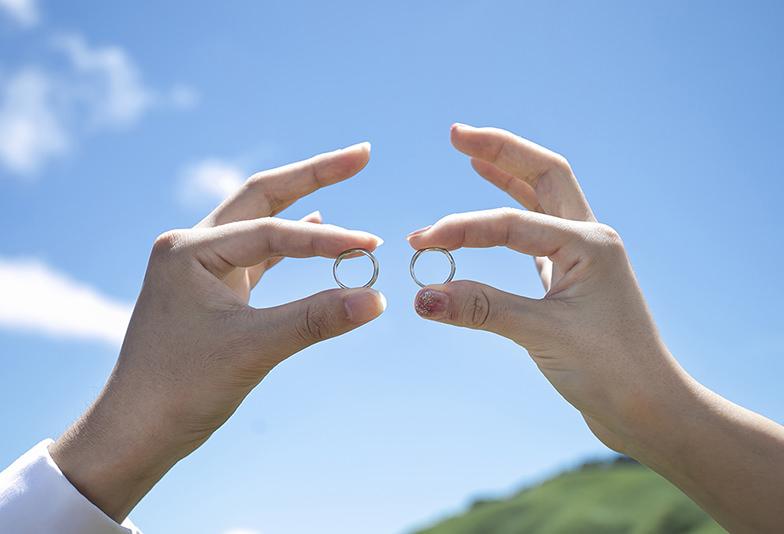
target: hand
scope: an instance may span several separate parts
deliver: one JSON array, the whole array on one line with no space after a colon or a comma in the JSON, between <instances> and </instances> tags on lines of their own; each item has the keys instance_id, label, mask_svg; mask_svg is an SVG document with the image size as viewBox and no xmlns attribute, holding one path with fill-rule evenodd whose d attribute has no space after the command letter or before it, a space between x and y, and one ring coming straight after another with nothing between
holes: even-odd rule
<instances>
[{"instance_id":1,"label":"hand","mask_svg":"<svg viewBox=\"0 0 784 534\"><path fill-rule=\"evenodd\" d=\"M367 164L370 145L364 143L252 176L243 187L193 229L169 231L155 241L144 282L115 369L93 407L49 449L58 466L79 490L111 517L120 522L169 468L200 445L228 419L249 392L283 359L312 344L347 332L379 316L386 306L382 295L370 289L328 290L308 298L269 309L257 309L247 306L249 294L265 271L282 257L335 257L346 249L358 247L373 250L382 240L370 234L321 224L317 214L296 222L271 217L305 195L354 175Z\"/></svg>"},{"instance_id":2,"label":"hand","mask_svg":"<svg viewBox=\"0 0 784 534\"><path fill-rule=\"evenodd\" d=\"M565 158L502 130L455 125L452 130L453 145L470 156L478 173L507 192L531 211L526 212L509 208L449 216L408 236L413 248L436 247L444 248L506 246L535 258L547 294L541 299L530 299L467 280L422 289L416 297L415 308L424 318L495 332L522 344L553 386L580 411L594 434L611 448L634 457L675 483L730 532L778 532L781 528L780 508L784 498L784 427L729 402L692 379L672 357L661 340L639 288L620 238L613 228L597 223Z\"/></svg>"},{"instance_id":3,"label":"hand","mask_svg":"<svg viewBox=\"0 0 784 534\"><path fill-rule=\"evenodd\" d=\"M581 412L594 434L612 449L627 452L637 430L655 417L656 409L689 380L663 344L651 318L618 234L610 227L597 223L565 158L503 130L455 125L452 130L453 145L470 156L477 172L528 208L528 212L509 208L447 216L432 226L409 235L412 248L439 247L449 248L505 246L535 257L547 295L542 299L532 299L507 293L479 283L463 281L425 288L416 296L415 309L424 318L496 332L524 346L544 374L560 393Z\"/></svg>"}]
</instances>

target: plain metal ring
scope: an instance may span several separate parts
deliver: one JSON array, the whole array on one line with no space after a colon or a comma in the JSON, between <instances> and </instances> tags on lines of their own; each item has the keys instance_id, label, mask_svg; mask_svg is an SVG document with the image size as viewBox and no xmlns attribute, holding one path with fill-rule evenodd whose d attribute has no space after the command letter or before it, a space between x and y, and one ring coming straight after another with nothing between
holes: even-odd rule
<instances>
[{"instance_id":1,"label":"plain metal ring","mask_svg":"<svg viewBox=\"0 0 784 534\"><path fill-rule=\"evenodd\" d=\"M421 287L427 287L417 277L415 273L415 266L418 259L424 252L435 251L442 253L446 256L450 263L450 273L443 284L450 282L454 277L456 270L456 265L452 254L446 249L438 247L431 247L422 249L416 251L411 260L410 265L410 274L413 280Z\"/></svg>"},{"instance_id":2,"label":"plain metal ring","mask_svg":"<svg viewBox=\"0 0 784 534\"><path fill-rule=\"evenodd\" d=\"M353 248L345 251L338 255L333 265L333 277L339 286L344 289L351 289L351 287L344 284L339 278L337 272L338 267L342 260L351 255L359 253L366 256L371 260L373 267L373 273L369 281L363 285L357 287L368 288L373 286L378 279L379 271L379 264L373 253L368 250L360 248Z\"/></svg>"}]
</instances>

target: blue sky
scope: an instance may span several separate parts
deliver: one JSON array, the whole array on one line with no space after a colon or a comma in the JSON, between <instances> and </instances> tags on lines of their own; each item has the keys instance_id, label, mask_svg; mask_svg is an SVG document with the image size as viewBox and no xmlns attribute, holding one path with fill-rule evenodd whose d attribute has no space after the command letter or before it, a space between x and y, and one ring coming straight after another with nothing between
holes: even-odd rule
<instances>
[{"instance_id":1,"label":"blue sky","mask_svg":"<svg viewBox=\"0 0 784 534\"><path fill-rule=\"evenodd\" d=\"M208 443L174 468L131 515L146 532L402 533L459 509L475 496L501 494L590 456L607 452L516 345L494 336L419 320L410 305L417 288L406 273L411 252L403 236L449 213L511 205L511 200L478 177L447 141L451 122L505 127L568 156L599 219L620 230L664 339L689 372L724 396L782 422L781 378L784 366L781 198L784 190L780 159L784 137L784 35L781 3L669 2L633 6L625 2L311 2L131 3L0 0L0 421L0 464L6 465L40 439L57 436L94 398L114 362L126 315L139 290L151 242L160 231L195 224L242 175L360 141L373 142L372 162L358 177L307 198L283 214L293 219L319 208L328 222L375 232L387 241L377 253L389 311L371 325L303 352L278 367ZM525 295L542 295L531 261L505 250L466 250L455 253L459 278L474 278ZM333 286L329 259L287 260L265 279L251 303L261 306L287 301Z\"/></svg>"}]
</instances>

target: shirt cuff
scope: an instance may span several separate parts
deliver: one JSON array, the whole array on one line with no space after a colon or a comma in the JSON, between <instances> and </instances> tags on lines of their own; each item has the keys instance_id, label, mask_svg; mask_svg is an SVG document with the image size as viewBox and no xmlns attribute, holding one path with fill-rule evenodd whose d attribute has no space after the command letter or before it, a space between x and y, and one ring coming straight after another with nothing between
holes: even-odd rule
<instances>
[{"instance_id":1,"label":"shirt cuff","mask_svg":"<svg viewBox=\"0 0 784 534\"><path fill-rule=\"evenodd\" d=\"M48 448L54 440L48 439L41 442L18 459L0 474L0 533L17 534L56 532L62 534L142 534L129 518L119 525L79 492L63 474L50 455Z\"/></svg>"}]
</instances>

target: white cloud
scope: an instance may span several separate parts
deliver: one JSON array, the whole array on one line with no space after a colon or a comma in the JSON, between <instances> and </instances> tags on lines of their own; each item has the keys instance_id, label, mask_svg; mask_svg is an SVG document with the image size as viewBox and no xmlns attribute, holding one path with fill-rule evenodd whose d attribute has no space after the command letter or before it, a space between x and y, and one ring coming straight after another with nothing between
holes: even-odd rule
<instances>
[{"instance_id":1,"label":"white cloud","mask_svg":"<svg viewBox=\"0 0 784 534\"><path fill-rule=\"evenodd\" d=\"M63 337L97 340L116 345L121 343L130 318L132 306L103 295L94 289L54 270L36 259L0 259L0 327Z\"/></svg>"},{"instance_id":2,"label":"white cloud","mask_svg":"<svg viewBox=\"0 0 784 534\"><path fill-rule=\"evenodd\" d=\"M44 161L67 151L70 145L69 135L58 110L58 90L56 84L43 72L34 68L28 68L19 72L9 80L2 90L2 98L0 102L0 161L13 171L20 174L27 174L37 171Z\"/></svg>"},{"instance_id":3,"label":"white cloud","mask_svg":"<svg viewBox=\"0 0 784 534\"><path fill-rule=\"evenodd\" d=\"M54 41L55 47L64 52L78 76L73 83L73 89L79 98L83 99L95 122L99 125L124 125L133 123L152 105L155 98L153 91L145 86L140 72L123 49L115 46L97 47L91 48L80 35L60 35Z\"/></svg>"},{"instance_id":4,"label":"white cloud","mask_svg":"<svg viewBox=\"0 0 784 534\"><path fill-rule=\"evenodd\" d=\"M39 22L39 13L36 0L0 0L0 10L3 10L20 25L27 28L34 26Z\"/></svg>"},{"instance_id":5,"label":"white cloud","mask_svg":"<svg viewBox=\"0 0 784 534\"><path fill-rule=\"evenodd\" d=\"M189 205L200 205L208 202L221 201L241 186L245 180L246 174L238 165L228 161L217 159L206 159L187 166L182 173L179 189L180 200Z\"/></svg>"},{"instance_id":6,"label":"white cloud","mask_svg":"<svg viewBox=\"0 0 784 534\"><path fill-rule=\"evenodd\" d=\"M92 46L78 33L57 36L52 42L61 64L56 69L46 70L32 66L24 66L12 75L0 80L0 164L16 175L28 175L37 172L50 160L74 147L86 135L107 129L132 125L154 107L163 108L190 109L198 103L199 95L192 87L178 83L166 91L157 91L146 84L140 71L127 52L118 46Z\"/></svg>"}]
</instances>

